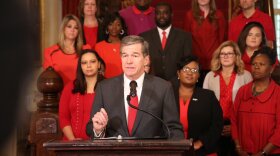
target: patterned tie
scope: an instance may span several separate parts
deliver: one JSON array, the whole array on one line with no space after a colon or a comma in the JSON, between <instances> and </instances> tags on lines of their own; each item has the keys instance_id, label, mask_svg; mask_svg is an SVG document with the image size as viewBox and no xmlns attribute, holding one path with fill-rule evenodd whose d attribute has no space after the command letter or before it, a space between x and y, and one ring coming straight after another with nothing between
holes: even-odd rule
<instances>
[{"instance_id":1,"label":"patterned tie","mask_svg":"<svg viewBox=\"0 0 280 156\"><path fill-rule=\"evenodd\" d=\"M132 131L135 119L137 114L137 110L129 106L128 115L128 130L131 137L132 135ZM138 107L138 98L137 93L135 97L133 97L131 96L130 100L130 104L136 107Z\"/></svg>"},{"instance_id":2,"label":"patterned tie","mask_svg":"<svg viewBox=\"0 0 280 156\"><path fill-rule=\"evenodd\" d=\"M162 38L162 49L164 49L166 44L167 39L166 36L166 32L164 30L162 33L163 37Z\"/></svg>"}]
</instances>

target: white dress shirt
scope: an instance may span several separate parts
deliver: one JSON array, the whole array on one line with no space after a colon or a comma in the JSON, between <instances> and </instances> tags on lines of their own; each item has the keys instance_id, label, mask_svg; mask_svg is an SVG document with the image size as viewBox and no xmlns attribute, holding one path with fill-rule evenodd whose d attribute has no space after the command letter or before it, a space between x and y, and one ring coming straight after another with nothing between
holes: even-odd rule
<instances>
[{"instance_id":1,"label":"white dress shirt","mask_svg":"<svg viewBox=\"0 0 280 156\"><path fill-rule=\"evenodd\" d=\"M169 27L164 30L158 27L157 28L159 33L160 39L161 42L163 37L162 32L165 31L166 33L166 38L168 38L170 32L171 26L171 24Z\"/></svg>"}]
</instances>

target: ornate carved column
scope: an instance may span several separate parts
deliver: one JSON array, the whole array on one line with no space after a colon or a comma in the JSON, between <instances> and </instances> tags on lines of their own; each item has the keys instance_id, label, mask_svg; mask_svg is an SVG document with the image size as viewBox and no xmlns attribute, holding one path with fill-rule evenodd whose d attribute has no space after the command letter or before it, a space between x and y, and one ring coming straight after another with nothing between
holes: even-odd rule
<instances>
[{"instance_id":1,"label":"ornate carved column","mask_svg":"<svg viewBox=\"0 0 280 156\"><path fill-rule=\"evenodd\" d=\"M60 76L56 73L52 67L48 67L39 77L37 81L37 87L40 92L43 93L43 99L37 103L38 110L31 116L30 136L29 140L32 145L32 155L38 155L43 156L48 155L55 155L52 153L48 153L43 147L43 143L50 140L55 139L60 139L63 133L60 131L58 119L58 112L59 94L63 88L63 82Z\"/></svg>"}]
</instances>

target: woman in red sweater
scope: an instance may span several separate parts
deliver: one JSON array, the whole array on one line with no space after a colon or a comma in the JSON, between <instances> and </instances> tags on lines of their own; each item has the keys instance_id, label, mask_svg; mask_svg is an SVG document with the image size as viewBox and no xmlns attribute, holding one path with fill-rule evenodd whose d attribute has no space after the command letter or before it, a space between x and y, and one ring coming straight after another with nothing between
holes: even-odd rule
<instances>
[{"instance_id":1,"label":"woman in red sweater","mask_svg":"<svg viewBox=\"0 0 280 156\"><path fill-rule=\"evenodd\" d=\"M90 114L95 94L94 91L98 82L104 78L99 72L102 60L96 52L92 50L83 50L79 58L78 62L76 78L73 82L65 86L60 99L59 108L59 118L60 126L62 130L64 135L63 140L72 140L85 139L89 139L85 132L86 132L86 125L90 118Z\"/></svg>"},{"instance_id":2,"label":"woman in red sweater","mask_svg":"<svg viewBox=\"0 0 280 156\"><path fill-rule=\"evenodd\" d=\"M52 66L55 70L61 77L65 86L69 81L73 81L75 78L78 59L78 55L79 55L82 49L90 49L90 45L84 45L83 47L82 34L82 30L81 25L78 18L76 16L69 14L71 15L66 15L63 19L61 24L60 27L57 44L54 45L49 47L44 50L44 57L43 68L45 69L49 67L50 66Z\"/></svg>"},{"instance_id":3,"label":"woman in red sweater","mask_svg":"<svg viewBox=\"0 0 280 156\"><path fill-rule=\"evenodd\" d=\"M276 52L270 48L265 46L255 51L251 58L251 66L252 70L253 82L247 84L241 87L238 92L234 103L231 117L232 131L232 138L234 139L237 152L241 156L245 155L262 156L267 156L265 155L273 156L280 156L280 99L279 101L280 93L280 88L271 78L271 74L274 68L273 66L276 61Z\"/></svg>"},{"instance_id":4,"label":"woman in red sweater","mask_svg":"<svg viewBox=\"0 0 280 156\"><path fill-rule=\"evenodd\" d=\"M105 27L104 28L104 32L106 32L106 39L98 43L97 43L95 48L96 50L104 61L106 65L105 78L110 78L118 75L122 73L122 69L120 53L120 44L121 40L125 35L126 37L126 27L124 21L118 12L117 12L107 15L104 22Z\"/></svg>"},{"instance_id":5,"label":"woman in red sweater","mask_svg":"<svg viewBox=\"0 0 280 156\"><path fill-rule=\"evenodd\" d=\"M203 81L206 74L210 71L210 67L212 56L214 52L218 47L225 39L226 25L226 21L222 12L216 8L215 0L192 0L192 9L187 12L185 18L184 25L184 29L188 32L192 32L192 51L199 59L201 66L200 76L198 86L202 86Z\"/></svg>"}]
</instances>

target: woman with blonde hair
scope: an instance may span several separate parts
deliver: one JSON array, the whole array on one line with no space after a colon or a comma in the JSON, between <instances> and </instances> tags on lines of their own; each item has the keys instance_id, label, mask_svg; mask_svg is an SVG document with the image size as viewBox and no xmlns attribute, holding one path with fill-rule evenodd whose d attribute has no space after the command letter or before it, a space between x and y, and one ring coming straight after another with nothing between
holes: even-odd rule
<instances>
[{"instance_id":1,"label":"woman with blonde hair","mask_svg":"<svg viewBox=\"0 0 280 156\"><path fill-rule=\"evenodd\" d=\"M213 54L211 62L211 70L206 76L203 84L203 88L213 90L217 98L220 102L223 112L224 125L221 139L220 140L219 150L218 155L228 155L235 152L234 143L231 137L230 118L230 114L233 103L238 90L240 87L252 81L252 77L250 72L244 70L244 64L241 58L242 57L238 46L235 42L231 41L226 41L221 44Z\"/></svg>"},{"instance_id":2,"label":"woman with blonde hair","mask_svg":"<svg viewBox=\"0 0 280 156\"><path fill-rule=\"evenodd\" d=\"M69 14L64 17L60 26L57 44L54 45L45 49L44 51L44 55L43 68L45 69L51 65L62 78L65 86L68 82L75 79L76 69L77 67L78 57L82 49L87 49L92 48L88 45L83 45L82 34L82 30L81 25L78 18L76 16Z\"/></svg>"}]
</instances>

